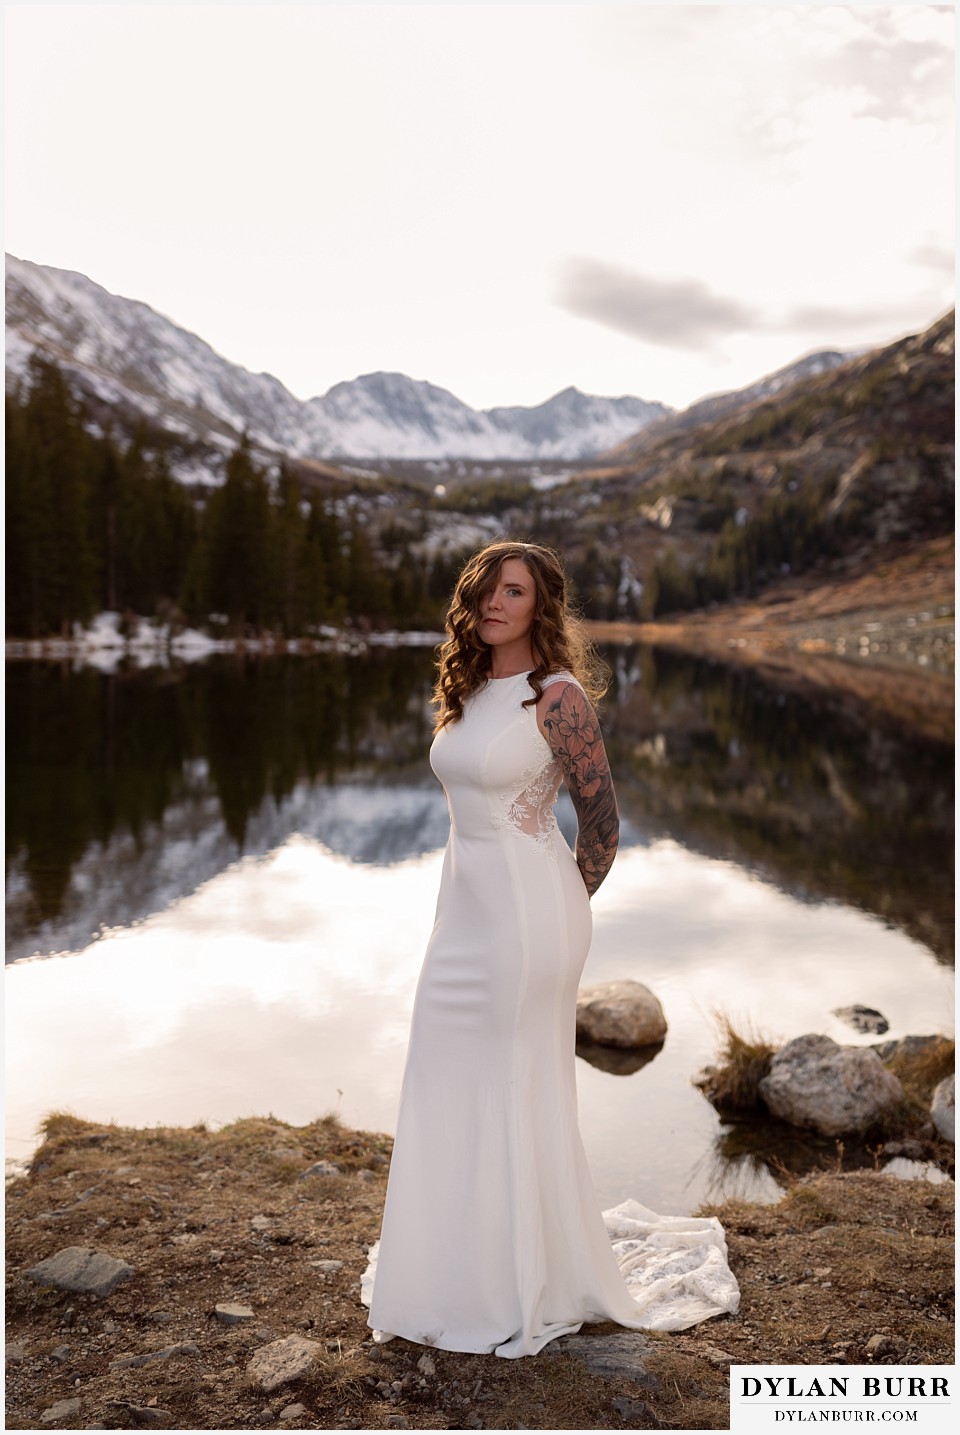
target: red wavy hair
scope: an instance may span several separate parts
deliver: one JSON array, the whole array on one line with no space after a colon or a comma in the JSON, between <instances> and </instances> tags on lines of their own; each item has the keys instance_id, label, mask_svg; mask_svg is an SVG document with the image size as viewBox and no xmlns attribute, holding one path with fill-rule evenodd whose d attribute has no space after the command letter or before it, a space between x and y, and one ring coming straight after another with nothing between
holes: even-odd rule
<instances>
[{"instance_id":1,"label":"red wavy hair","mask_svg":"<svg viewBox=\"0 0 960 1435\"><path fill-rule=\"evenodd\" d=\"M433 693L437 731L461 719L465 700L484 685L490 675L490 648L478 635L481 599L494 587L503 562L511 558L522 562L534 581L536 605L531 634L531 647L535 666L528 679L534 694L522 705L536 705L543 693L542 680L554 672L566 671L577 679L593 702L598 702L608 687L608 673L578 615L571 609L563 561L555 551L535 544L503 541L488 545L471 556L458 578L445 623L448 637L438 652L438 676Z\"/></svg>"}]
</instances>

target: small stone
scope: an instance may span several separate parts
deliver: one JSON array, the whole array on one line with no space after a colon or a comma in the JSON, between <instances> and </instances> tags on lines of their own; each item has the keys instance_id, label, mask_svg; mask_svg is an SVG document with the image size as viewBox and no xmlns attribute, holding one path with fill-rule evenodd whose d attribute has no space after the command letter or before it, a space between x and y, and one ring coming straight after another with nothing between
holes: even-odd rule
<instances>
[{"instance_id":1,"label":"small stone","mask_svg":"<svg viewBox=\"0 0 960 1435\"><path fill-rule=\"evenodd\" d=\"M322 1260L310 1262L311 1267L317 1270L323 1274L333 1274L339 1271L343 1268L343 1262L338 1260Z\"/></svg>"},{"instance_id":2,"label":"small stone","mask_svg":"<svg viewBox=\"0 0 960 1435\"><path fill-rule=\"evenodd\" d=\"M888 1356L897 1356L903 1348L902 1343L883 1334L876 1334L868 1340L865 1347L867 1354L877 1358L882 1358Z\"/></svg>"},{"instance_id":3,"label":"small stone","mask_svg":"<svg viewBox=\"0 0 960 1435\"><path fill-rule=\"evenodd\" d=\"M409 1429L407 1421L400 1413L389 1415L387 1423L389 1428L402 1429Z\"/></svg>"},{"instance_id":4,"label":"small stone","mask_svg":"<svg viewBox=\"0 0 960 1435\"><path fill-rule=\"evenodd\" d=\"M335 1176L341 1174L340 1168L333 1163L325 1160L321 1160L300 1173L298 1179L302 1180L311 1177L324 1177Z\"/></svg>"},{"instance_id":5,"label":"small stone","mask_svg":"<svg viewBox=\"0 0 960 1435\"><path fill-rule=\"evenodd\" d=\"M247 1366L248 1374L261 1390L268 1393L287 1383L301 1378L307 1374L320 1354L321 1348L318 1342L293 1334L270 1343L254 1352Z\"/></svg>"},{"instance_id":6,"label":"small stone","mask_svg":"<svg viewBox=\"0 0 960 1435\"><path fill-rule=\"evenodd\" d=\"M357 1179L364 1182L373 1182L376 1178L373 1171L365 1168L361 1168L354 1173L356 1178Z\"/></svg>"},{"instance_id":7,"label":"small stone","mask_svg":"<svg viewBox=\"0 0 960 1435\"><path fill-rule=\"evenodd\" d=\"M53 1350L50 1354L50 1359L59 1364L64 1364L68 1360L72 1353L72 1348L69 1344L65 1344Z\"/></svg>"},{"instance_id":8,"label":"small stone","mask_svg":"<svg viewBox=\"0 0 960 1435\"><path fill-rule=\"evenodd\" d=\"M79 1413L81 1408L81 1400L74 1398L59 1401L42 1412L40 1419L43 1424L50 1424L62 1420L71 1418Z\"/></svg>"},{"instance_id":9,"label":"small stone","mask_svg":"<svg viewBox=\"0 0 960 1435\"><path fill-rule=\"evenodd\" d=\"M849 1006L834 1009L833 1014L846 1023L859 1033L881 1035L887 1032L889 1028L889 1024L886 1018L877 1010L861 1004L857 1003Z\"/></svg>"},{"instance_id":10,"label":"small stone","mask_svg":"<svg viewBox=\"0 0 960 1435\"><path fill-rule=\"evenodd\" d=\"M225 1324L231 1325L254 1319L256 1315L251 1307L233 1303L216 1304L215 1311L216 1318Z\"/></svg>"},{"instance_id":11,"label":"small stone","mask_svg":"<svg viewBox=\"0 0 960 1435\"><path fill-rule=\"evenodd\" d=\"M282 1421L286 1421L298 1419L307 1415L307 1407L301 1403L293 1403L286 1406L281 1410L278 1418Z\"/></svg>"},{"instance_id":12,"label":"small stone","mask_svg":"<svg viewBox=\"0 0 960 1435\"><path fill-rule=\"evenodd\" d=\"M257 1230L265 1230L269 1228L271 1224L271 1218L264 1215L257 1215L251 1218L250 1224Z\"/></svg>"},{"instance_id":13,"label":"small stone","mask_svg":"<svg viewBox=\"0 0 960 1435\"><path fill-rule=\"evenodd\" d=\"M18 1364L26 1359L26 1348L21 1344L11 1344L6 1347L5 1354L5 1364Z\"/></svg>"},{"instance_id":14,"label":"small stone","mask_svg":"<svg viewBox=\"0 0 960 1435\"><path fill-rule=\"evenodd\" d=\"M429 1354L425 1354L417 1361L417 1368L425 1377L432 1377L436 1375L436 1365L434 1360Z\"/></svg>"},{"instance_id":15,"label":"small stone","mask_svg":"<svg viewBox=\"0 0 960 1435\"><path fill-rule=\"evenodd\" d=\"M698 1347L698 1353L712 1365L719 1369L729 1367L737 1359L728 1352L713 1345L703 1344Z\"/></svg>"},{"instance_id":16,"label":"small stone","mask_svg":"<svg viewBox=\"0 0 960 1435\"><path fill-rule=\"evenodd\" d=\"M937 1131L943 1139L951 1142L955 1142L955 1075L951 1074L937 1085L933 1093L931 1105L931 1116Z\"/></svg>"},{"instance_id":17,"label":"small stone","mask_svg":"<svg viewBox=\"0 0 960 1435\"><path fill-rule=\"evenodd\" d=\"M135 1404L119 1400L111 1400L106 1403L122 1418L124 1426L132 1426L136 1428L176 1428L176 1419L172 1412L154 1405L139 1406Z\"/></svg>"},{"instance_id":18,"label":"small stone","mask_svg":"<svg viewBox=\"0 0 960 1435\"><path fill-rule=\"evenodd\" d=\"M220 1264L224 1258L225 1252L219 1249L211 1249L207 1254L208 1261L213 1264Z\"/></svg>"},{"instance_id":19,"label":"small stone","mask_svg":"<svg viewBox=\"0 0 960 1435\"><path fill-rule=\"evenodd\" d=\"M615 1397L611 1402L611 1406L624 1420L635 1421L645 1421L651 1412L644 1402L624 1397Z\"/></svg>"},{"instance_id":20,"label":"small stone","mask_svg":"<svg viewBox=\"0 0 960 1435\"><path fill-rule=\"evenodd\" d=\"M118 1285L135 1274L135 1268L123 1261L106 1254L83 1247L68 1247L47 1258L26 1271L27 1277L39 1284L53 1286L60 1289L82 1292L103 1296L111 1294Z\"/></svg>"},{"instance_id":21,"label":"small stone","mask_svg":"<svg viewBox=\"0 0 960 1435\"><path fill-rule=\"evenodd\" d=\"M177 1343L154 1351L150 1351L135 1355L115 1358L110 1363L109 1370L114 1371L138 1368L150 1363L169 1360L176 1355L199 1355L199 1349L195 1343L187 1341Z\"/></svg>"}]
</instances>

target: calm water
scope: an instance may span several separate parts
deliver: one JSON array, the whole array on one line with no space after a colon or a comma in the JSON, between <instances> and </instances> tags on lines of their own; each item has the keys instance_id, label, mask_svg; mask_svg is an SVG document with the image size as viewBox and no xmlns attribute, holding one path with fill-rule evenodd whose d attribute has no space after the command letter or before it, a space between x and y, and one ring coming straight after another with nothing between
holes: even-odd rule
<instances>
[{"instance_id":1,"label":"calm water","mask_svg":"<svg viewBox=\"0 0 960 1435\"><path fill-rule=\"evenodd\" d=\"M41 664L7 665L7 1155L28 1154L42 1113L56 1108L129 1124L216 1122L267 1112L297 1124L334 1109L352 1126L392 1130L415 980L430 929L447 826L443 796L427 765L431 652L381 650L362 657L219 658L189 667L107 674ZM670 1028L662 1051L637 1070L602 1070L578 1058L581 1128L602 1203L633 1196L662 1211L687 1211L723 1193L774 1199L771 1156L797 1167L829 1156L768 1126L726 1128L690 1080L714 1055L716 1010L779 1040L810 1030L864 1044L832 1011L858 1001L882 1011L893 1035L952 1030L952 750L770 688L754 675L635 647L608 651L615 678L604 717L625 826L620 856L594 903L595 935L585 982L632 976L661 998ZM564 802L560 819L572 836L572 811Z\"/></svg>"}]
</instances>

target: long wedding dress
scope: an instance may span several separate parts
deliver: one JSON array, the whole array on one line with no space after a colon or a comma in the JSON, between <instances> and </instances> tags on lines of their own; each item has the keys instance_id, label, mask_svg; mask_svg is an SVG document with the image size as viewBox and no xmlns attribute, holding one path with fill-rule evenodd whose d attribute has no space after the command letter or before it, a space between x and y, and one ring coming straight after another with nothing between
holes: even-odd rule
<instances>
[{"instance_id":1,"label":"long wedding dress","mask_svg":"<svg viewBox=\"0 0 960 1435\"><path fill-rule=\"evenodd\" d=\"M611 1320L632 1327L676 1329L737 1306L738 1290L726 1264L724 1235L716 1219L660 1218L631 1201L602 1217L587 1166L577 1123L574 1059L576 994L591 938L591 906L575 858L556 824L553 808L561 778L560 766L538 728L526 674L489 681L465 703L462 720L439 731L431 750L431 763L446 792L451 822L434 925L417 989L380 1240L374 1248L362 1286L376 1340L398 1336L443 1349L515 1357L536 1353L549 1341L590 1321ZM573 680L559 673L544 683Z\"/></svg>"}]
</instances>

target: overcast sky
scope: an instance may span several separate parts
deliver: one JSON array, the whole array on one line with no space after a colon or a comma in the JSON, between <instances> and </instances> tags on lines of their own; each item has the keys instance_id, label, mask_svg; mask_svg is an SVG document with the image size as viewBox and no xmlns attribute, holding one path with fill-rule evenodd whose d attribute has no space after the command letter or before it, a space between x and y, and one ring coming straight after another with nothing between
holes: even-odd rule
<instances>
[{"instance_id":1,"label":"overcast sky","mask_svg":"<svg viewBox=\"0 0 960 1435\"><path fill-rule=\"evenodd\" d=\"M953 304L954 7L918 5L196 4L33 4L6 4L6 249L24 259L80 271L113 292L145 301L250 370L273 372L301 399L374 369L398 370L449 389L473 406L538 403L571 383L592 394L632 394L681 406L705 394L742 385L815 349L879 344L926 326Z\"/></svg>"}]
</instances>

